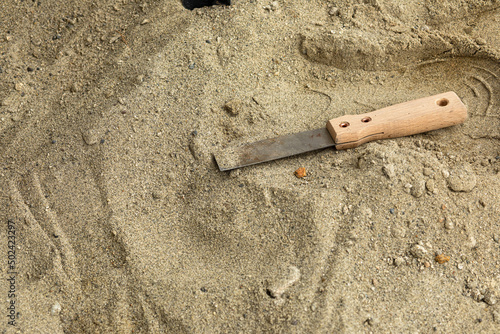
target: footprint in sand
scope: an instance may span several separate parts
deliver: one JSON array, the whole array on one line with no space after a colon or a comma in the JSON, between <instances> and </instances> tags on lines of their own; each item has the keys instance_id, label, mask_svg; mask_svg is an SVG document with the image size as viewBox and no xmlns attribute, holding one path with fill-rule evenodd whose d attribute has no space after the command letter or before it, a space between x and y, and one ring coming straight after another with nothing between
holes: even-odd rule
<instances>
[{"instance_id":1,"label":"footprint in sand","mask_svg":"<svg viewBox=\"0 0 500 334\"><path fill-rule=\"evenodd\" d=\"M54 332L80 332L94 328L96 324L88 322L89 316L104 321L109 318L114 320L108 326L109 331L126 333L140 325L153 331L158 327L155 314L156 306L145 298L141 289L134 288L135 280L131 278L124 256L123 242L114 234L107 235L106 227L110 222L105 221L100 231L74 241L70 236L80 227L66 221L67 217L60 218L48 198L58 192L50 181L41 181L38 172L32 171L21 177L10 179L9 190L12 211L11 216L17 222L20 259L19 278L27 288L19 290L19 294L26 302L24 307L31 308L30 312L20 309L23 314L22 319L29 322L32 316L54 328ZM31 306L31 302L38 303L48 297L53 307L47 309ZM138 325L130 321L133 317L132 312L139 312L141 319ZM107 247L101 243L109 237L113 239ZM106 248L106 253L100 253L96 248ZM98 311L107 304L107 312ZM95 241L102 246L91 246ZM102 286L103 279L109 286ZM81 257L82 252L90 257ZM80 314L88 314L84 318ZM96 294L95 289L101 292Z\"/></svg>"}]
</instances>

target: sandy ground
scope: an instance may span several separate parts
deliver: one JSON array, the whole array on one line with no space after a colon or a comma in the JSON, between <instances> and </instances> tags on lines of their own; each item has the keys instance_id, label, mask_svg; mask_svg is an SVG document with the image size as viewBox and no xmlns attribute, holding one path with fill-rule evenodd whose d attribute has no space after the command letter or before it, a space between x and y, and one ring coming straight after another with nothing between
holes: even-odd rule
<instances>
[{"instance_id":1,"label":"sandy ground","mask_svg":"<svg viewBox=\"0 0 500 334\"><path fill-rule=\"evenodd\" d=\"M230 6L212 6L187 11L178 0L31 1L1 1L0 6L0 174L1 331L16 333L496 333L500 332L500 2L496 0L399 1L381 0L238 0ZM469 109L469 118L464 124L419 135L370 143L346 152L329 149L227 172L219 172L212 154L228 146L321 127L329 119L350 113L359 113L450 90L457 92ZM293 171L304 166L308 176L298 179Z\"/></svg>"}]
</instances>

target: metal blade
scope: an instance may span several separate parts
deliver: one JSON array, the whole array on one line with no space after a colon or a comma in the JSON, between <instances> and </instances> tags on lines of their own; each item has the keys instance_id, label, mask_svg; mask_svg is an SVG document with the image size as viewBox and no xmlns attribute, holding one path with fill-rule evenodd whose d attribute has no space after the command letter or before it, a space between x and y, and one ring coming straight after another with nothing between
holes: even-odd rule
<instances>
[{"instance_id":1,"label":"metal blade","mask_svg":"<svg viewBox=\"0 0 500 334\"><path fill-rule=\"evenodd\" d=\"M335 145L334 141L326 128L317 129L278 137L264 140L236 147L230 147L216 154L215 158L220 170L224 171L278 159L319 149L330 147Z\"/></svg>"}]
</instances>

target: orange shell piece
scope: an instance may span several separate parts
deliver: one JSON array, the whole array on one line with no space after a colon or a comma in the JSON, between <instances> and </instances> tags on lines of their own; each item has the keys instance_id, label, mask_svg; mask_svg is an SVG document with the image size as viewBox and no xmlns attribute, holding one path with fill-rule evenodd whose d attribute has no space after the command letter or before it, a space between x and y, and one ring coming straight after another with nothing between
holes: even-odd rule
<instances>
[{"instance_id":1,"label":"orange shell piece","mask_svg":"<svg viewBox=\"0 0 500 334\"><path fill-rule=\"evenodd\" d=\"M294 173L297 178L301 178L306 176L307 175L306 173L306 169L303 167L299 168L294 172L296 173Z\"/></svg>"}]
</instances>

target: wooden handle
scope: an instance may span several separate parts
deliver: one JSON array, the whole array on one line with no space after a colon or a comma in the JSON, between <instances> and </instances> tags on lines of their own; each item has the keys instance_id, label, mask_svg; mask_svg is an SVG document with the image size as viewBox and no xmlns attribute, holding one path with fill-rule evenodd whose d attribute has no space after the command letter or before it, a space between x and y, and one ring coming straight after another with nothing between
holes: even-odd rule
<instances>
[{"instance_id":1,"label":"wooden handle","mask_svg":"<svg viewBox=\"0 0 500 334\"><path fill-rule=\"evenodd\" d=\"M452 91L383 108L372 112L359 115L348 115L333 119L327 122L327 128L335 142L337 149L343 149L354 148L369 141L406 136L425 132L463 123L467 117L467 110L460 98Z\"/></svg>"}]
</instances>

